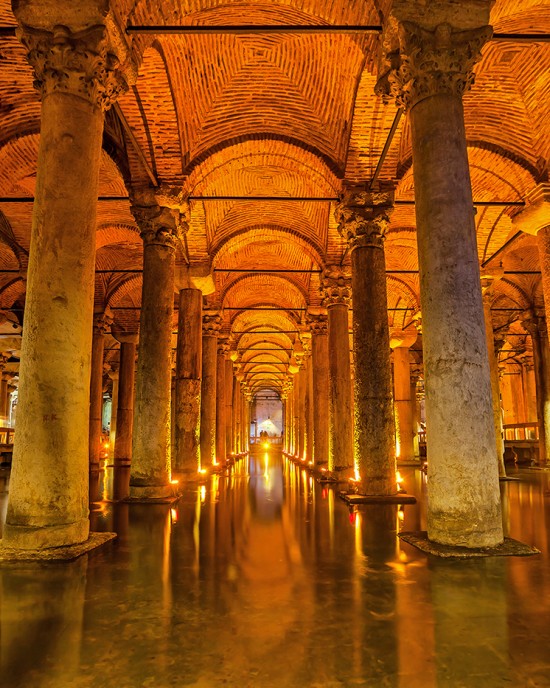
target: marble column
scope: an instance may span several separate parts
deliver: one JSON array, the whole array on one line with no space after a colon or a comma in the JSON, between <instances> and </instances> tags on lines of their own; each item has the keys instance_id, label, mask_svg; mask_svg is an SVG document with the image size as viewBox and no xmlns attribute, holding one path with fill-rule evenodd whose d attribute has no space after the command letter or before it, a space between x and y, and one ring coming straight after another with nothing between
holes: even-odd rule
<instances>
[{"instance_id":1,"label":"marble column","mask_svg":"<svg viewBox=\"0 0 550 688\"><path fill-rule=\"evenodd\" d=\"M242 373L238 372L239 364L234 366L235 370L233 377L232 415L233 417L233 453L236 455L240 454L241 449L240 442L240 382L243 377Z\"/></svg>"},{"instance_id":2,"label":"marble column","mask_svg":"<svg viewBox=\"0 0 550 688\"><path fill-rule=\"evenodd\" d=\"M312 449L315 468L327 467L329 450L329 371L328 348L328 325L326 313L316 314L311 313L306 317L312 334L312 356L311 360L313 380L313 426Z\"/></svg>"},{"instance_id":3,"label":"marble column","mask_svg":"<svg viewBox=\"0 0 550 688\"><path fill-rule=\"evenodd\" d=\"M8 398L8 383L11 376L9 373L4 372L8 359L7 355L0 354L0 369L2 372L0 382L0 425L5 427L8 426L9 407Z\"/></svg>"},{"instance_id":4,"label":"marble column","mask_svg":"<svg viewBox=\"0 0 550 688\"><path fill-rule=\"evenodd\" d=\"M393 187L389 185L371 190L364 186L347 185L335 212L340 234L347 240L351 252L353 308L353 340L355 371L354 398L355 473L360 482L360 492L369 495L392 495L397 493L395 453L395 429L391 373L384 241L393 207Z\"/></svg>"},{"instance_id":5,"label":"marble column","mask_svg":"<svg viewBox=\"0 0 550 688\"><path fill-rule=\"evenodd\" d=\"M521 322L531 336L533 351L533 360L536 394L536 402L539 437L539 465L545 466L550 458L550 354L548 348L548 336L546 328L546 321L544 317L534 316Z\"/></svg>"},{"instance_id":6,"label":"marble column","mask_svg":"<svg viewBox=\"0 0 550 688\"><path fill-rule=\"evenodd\" d=\"M89 422L89 456L90 470L98 470L100 461L102 426L103 394L103 364L105 335L109 330L112 319L108 313L94 315L91 360L90 393Z\"/></svg>"},{"instance_id":7,"label":"marble column","mask_svg":"<svg viewBox=\"0 0 550 688\"><path fill-rule=\"evenodd\" d=\"M525 422L537 422L536 389L534 375L534 366L532 354L526 353L521 358L522 366L521 371L522 393L523 391L525 414Z\"/></svg>"},{"instance_id":8,"label":"marble column","mask_svg":"<svg viewBox=\"0 0 550 688\"><path fill-rule=\"evenodd\" d=\"M300 369L296 376L296 392L297 400L295 416L297 429L297 455L300 460L305 460L306 446L307 439L306 436L306 404L307 382L307 363L305 359L302 359Z\"/></svg>"},{"instance_id":9,"label":"marble column","mask_svg":"<svg viewBox=\"0 0 550 688\"><path fill-rule=\"evenodd\" d=\"M37 12L36 19L42 26L50 20L53 31L32 28L32 3L20 3L14 10L17 18L25 25L18 34L26 49L42 99L38 167L33 214L20 371L19 408L6 522L3 533L3 545L19 549L39 549L77 544L87 540L89 531L88 510L88 435L90 364L94 291L96 212L103 129L103 112L126 86L122 75L116 71L118 61L109 51L106 29L100 16L92 18L94 26L72 33L61 16Z\"/></svg>"},{"instance_id":10,"label":"marble column","mask_svg":"<svg viewBox=\"0 0 550 688\"><path fill-rule=\"evenodd\" d=\"M179 291L178 329L176 365L175 414L175 453L174 470L179 474L190 476L196 475L200 467L200 440L202 353L202 309L203 295L201 289L185 288Z\"/></svg>"},{"instance_id":11,"label":"marble column","mask_svg":"<svg viewBox=\"0 0 550 688\"><path fill-rule=\"evenodd\" d=\"M220 464L224 464L226 460L226 382L225 378L226 362L226 355L229 349L227 339L218 339L217 354L216 381L216 462Z\"/></svg>"},{"instance_id":12,"label":"marble column","mask_svg":"<svg viewBox=\"0 0 550 688\"><path fill-rule=\"evenodd\" d=\"M233 361L228 357L225 362L225 393L226 409L225 413L226 423L226 461L230 458L233 452L232 439L232 432L233 422L232 411L233 389Z\"/></svg>"},{"instance_id":13,"label":"marble column","mask_svg":"<svg viewBox=\"0 0 550 688\"><path fill-rule=\"evenodd\" d=\"M142 501L172 499L175 487L171 484L170 446L170 418L173 310L175 285L174 281L175 249L182 230L183 202L168 190L159 189L154 192L147 190L140 193L134 190L132 209L144 243L142 298L140 325L140 340L137 364L131 473L130 478L130 498Z\"/></svg>"},{"instance_id":14,"label":"marble column","mask_svg":"<svg viewBox=\"0 0 550 688\"><path fill-rule=\"evenodd\" d=\"M399 461L406 462L415 461L415 449L414 442L415 430L414 425L416 394L416 389L412 397L411 382L411 371L410 348L417 338L417 331L412 329L392 332L390 343L393 349L394 387L396 426L396 436L399 449L396 453Z\"/></svg>"},{"instance_id":15,"label":"marble column","mask_svg":"<svg viewBox=\"0 0 550 688\"><path fill-rule=\"evenodd\" d=\"M114 446L114 467L127 467L131 465L134 412L134 393L136 349L138 338L137 334L117 332L114 336L120 342L119 377L117 407L117 428Z\"/></svg>"},{"instance_id":16,"label":"marble column","mask_svg":"<svg viewBox=\"0 0 550 688\"><path fill-rule=\"evenodd\" d=\"M412 366L410 372L410 396L411 410L413 425L413 435L414 457L417 461L420 457L419 434L420 414L419 403L417 391L417 387L420 374L420 368L417 366Z\"/></svg>"},{"instance_id":17,"label":"marble column","mask_svg":"<svg viewBox=\"0 0 550 688\"><path fill-rule=\"evenodd\" d=\"M202 348L203 352L202 361L200 426L200 444L201 468L206 469L216 464L216 379L218 336L221 325L221 319L219 313L215 311L208 311L203 314L202 331Z\"/></svg>"},{"instance_id":18,"label":"marble column","mask_svg":"<svg viewBox=\"0 0 550 688\"><path fill-rule=\"evenodd\" d=\"M118 369L119 363L111 364L111 368L108 373L108 375L112 382L112 389L111 398L112 402L111 409L111 414L109 438L110 450L110 456L113 456L116 435L118 408L119 371Z\"/></svg>"},{"instance_id":19,"label":"marble column","mask_svg":"<svg viewBox=\"0 0 550 688\"><path fill-rule=\"evenodd\" d=\"M426 385L426 412L429 448L427 537L442 544L470 547L488 547L502 543L503 536L489 365L486 343L471 185L468 164L462 94L473 82L473 66L480 57L480 50L491 34L488 3L470 3L459 11L449 2L434 7L426 27L414 23L414 7L404 3L394 8L383 39L387 46L393 30L397 52L390 52L376 90L396 96L398 104L408 110L411 129L423 327L424 364Z\"/></svg>"},{"instance_id":20,"label":"marble column","mask_svg":"<svg viewBox=\"0 0 550 688\"><path fill-rule=\"evenodd\" d=\"M489 363L492 398L493 422L494 422L496 445L495 443L497 465L500 477L506 477L506 471L504 461L504 435L501 402L501 397L497 354L495 350L495 342L491 309L493 277L484 277L482 281L484 321Z\"/></svg>"},{"instance_id":21,"label":"marble column","mask_svg":"<svg viewBox=\"0 0 550 688\"><path fill-rule=\"evenodd\" d=\"M329 382L329 445L328 470L336 479L347 480L354 476L351 394L351 370L349 349L348 318L348 308L351 296L349 279L337 266L331 266L323 273L321 290L323 299L323 306L327 308L328 318Z\"/></svg>"}]
</instances>

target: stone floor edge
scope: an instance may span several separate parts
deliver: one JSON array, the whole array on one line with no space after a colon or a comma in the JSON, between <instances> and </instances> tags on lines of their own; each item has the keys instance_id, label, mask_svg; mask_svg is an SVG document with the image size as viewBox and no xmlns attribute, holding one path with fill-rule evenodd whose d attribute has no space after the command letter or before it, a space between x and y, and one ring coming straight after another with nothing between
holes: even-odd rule
<instances>
[{"instance_id":1,"label":"stone floor edge","mask_svg":"<svg viewBox=\"0 0 550 688\"><path fill-rule=\"evenodd\" d=\"M505 536L503 543L495 547L487 548L469 548L457 546L443 545L429 540L426 531L418 531L416 532L402 532L398 534L399 538L420 550L429 554L444 558L465 559L498 556L528 556L540 554L540 550L534 547Z\"/></svg>"},{"instance_id":2,"label":"stone floor edge","mask_svg":"<svg viewBox=\"0 0 550 688\"><path fill-rule=\"evenodd\" d=\"M84 542L79 544L68 546L49 548L38 550L21 550L5 547L0 540L0 565L3 563L26 562L73 561L87 553L113 540L117 537L117 533L107 532L91 532L89 538Z\"/></svg>"}]
</instances>

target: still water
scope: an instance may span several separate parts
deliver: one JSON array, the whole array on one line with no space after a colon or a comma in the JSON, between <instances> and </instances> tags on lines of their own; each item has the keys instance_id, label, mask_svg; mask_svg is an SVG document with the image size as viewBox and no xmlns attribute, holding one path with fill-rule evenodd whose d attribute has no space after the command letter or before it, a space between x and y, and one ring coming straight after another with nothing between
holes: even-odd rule
<instances>
[{"instance_id":1,"label":"still water","mask_svg":"<svg viewBox=\"0 0 550 688\"><path fill-rule=\"evenodd\" d=\"M506 534L540 548L543 554L526 558L492 558L464 561L444 561L427 556L397 539L396 531L425 528L425 476L413 468L401 470L407 491L417 496L420 504L403 508L376 505L351 512L332 490L318 485L308 474L270 450L240 463L226 476L212 477L206 485L190 487L175 505L126 505L101 501L92 505L92 529L119 533L116 541L70 564L6 566L0 569L0 686L38 688L212 686L261 687L321 687L360 686L408 688L522 686L550 686L550 497L548 472L524 470L515 474L521 481L502 484ZM0 472L0 521L4 520L9 472ZM106 496L112 488L112 475L107 471L97 494Z\"/></svg>"}]
</instances>

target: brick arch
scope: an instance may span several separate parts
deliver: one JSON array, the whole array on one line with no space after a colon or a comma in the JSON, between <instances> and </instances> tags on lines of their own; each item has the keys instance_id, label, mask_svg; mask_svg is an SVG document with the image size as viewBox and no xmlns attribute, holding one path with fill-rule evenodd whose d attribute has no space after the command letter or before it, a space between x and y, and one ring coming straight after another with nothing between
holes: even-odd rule
<instances>
[{"instance_id":1,"label":"brick arch","mask_svg":"<svg viewBox=\"0 0 550 688\"><path fill-rule=\"evenodd\" d=\"M0 308L11 308L18 299L25 294L26 288L26 281L19 277L12 278L5 284L0 287Z\"/></svg>"},{"instance_id":2,"label":"brick arch","mask_svg":"<svg viewBox=\"0 0 550 688\"><path fill-rule=\"evenodd\" d=\"M232 280L219 295L222 306L236 306L271 305L292 308L307 306L307 292L296 283L290 276L284 275L244 274Z\"/></svg>"},{"instance_id":3,"label":"brick arch","mask_svg":"<svg viewBox=\"0 0 550 688\"><path fill-rule=\"evenodd\" d=\"M142 246L142 241L139 234L139 231L135 225L128 225L120 223L106 223L98 226L96 234L96 251L106 246L113 244L129 244Z\"/></svg>"}]
</instances>

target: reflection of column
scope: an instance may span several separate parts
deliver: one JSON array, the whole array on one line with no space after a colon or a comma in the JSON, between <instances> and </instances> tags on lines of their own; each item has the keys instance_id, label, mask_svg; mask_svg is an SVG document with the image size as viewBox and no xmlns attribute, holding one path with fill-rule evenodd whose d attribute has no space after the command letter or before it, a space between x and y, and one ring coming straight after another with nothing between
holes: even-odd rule
<instances>
[{"instance_id":1,"label":"reflection of column","mask_svg":"<svg viewBox=\"0 0 550 688\"><path fill-rule=\"evenodd\" d=\"M140 328L140 342L137 367L134 413L133 451L130 484L130 497L140 499L166 498L172 496L169 446L170 442L170 420L172 341L174 290L175 249L181 230L181 214L177 199L170 199L168 190L164 195L159 191L156 196L152 192L134 193L132 211L137 221L144 244L142 298Z\"/></svg>"},{"instance_id":2,"label":"reflection of column","mask_svg":"<svg viewBox=\"0 0 550 688\"><path fill-rule=\"evenodd\" d=\"M323 314L318 315L308 314L308 321L312 334L312 354L311 363L313 379L313 435L312 440L315 467L326 466L328 462L329 440L329 372L328 349L328 329L327 316Z\"/></svg>"},{"instance_id":3,"label":"reflection of column","mask_svg":"<svg viewBox=\"0 0 550 688\"><path fill-rule=\"evenodd\" d=\"M418 381L421 373L421 370L419 366L413 366L410 371L410 381L411 385L410 390L410 401L412 410L413 428L413 437L414 455L415 459L420 457L419 437L420 413L419 400L417 390Z\"/></svg>"},{"instance_id":4,"label":"reflection of column","mask_svg":"<svg viewBox=\"0 0 550 688\"><path fill-rule=\"evenodd\" d=\"M39 17L42 27L50 22L54 32L22 26L20 36L28 54L42 98L40 142L29 261L21 361L17 432L13 457L7 517L3 538L6 546L28 549L70 545L86 541L89 532L88 509L88 440L90 361L94 291L96 212L104 112L125 85L122 75L114 72L118 60L109 53L105 27L99 14L92 18L93 28L80 25L78 34L72 33L60 13L55 17L55 3ZM16 15L28 8L28 2L14 6Z\"/></svg>"},{"instance_id":5,"label":"reflection of column","mask_svg":"<svg viewBox=\"0 0 550 688\"><path fill-rule=\"evenodd\" d=\"M200 420L202 357L202 306L203 296L201 290L192 288L180 289L179 296L178 329L176 371L175 456L174 469L178 472L189 474L196 474L200 466Z\"/></svg>"},{"instance_id":6,"label":"reflection of column","mask_svg":"<svg viewBox=\"0 0 550 688\"><path fill-rule=\"evenodd\" d=\"M86 576L88 559L86 555L74 562L37 568L32 566L19 566L15 569L3 567L0 571L0 597L2 601L2 612L0 626L0 675L3 680L1 685L20 686L45 685L68 686L78 682L81 675L81 655L83 623L86 592ZM33 649L29 652L30 643Z\"/></svg>"},{"instance_id":7,"label":"reflection of column","mask_svg":"<svg viewBox=\"0 0 550 688\"><path fill-rule=\"evenodd\" d=\"M200 425L200 451L202 468L210 467L216 463L216 376L218 335L221 325L221 320L218 312L210 311L204 313L202 327L202 348L203 352L202 359L201 402Z\"/></svg>"},{"instance_id":8,"label":"reflection of column","mask_svg":"<svg viewBox=\"0 0 550 688\"><path fill-rule=\"evenodd\" d=\"M437 19L439 25L426 27L409 22L410 16L398 15L407 8L405 2L393 10L393 22L388 22L388 33L401 21L396 39L399 53L387 54L388 69L378 84L379 90L396 94L399 104L409 110L414 167L415 206L419 254L429 458L428 536L433 540L445 544L475 547L497 545L503 538L489 368L485 335L471 186L468 165L462 95L472 82L474 64L479 59L481 47L490 36L488 3L478 3L468 16L468 31L450 24L458 17L443 5ZM476 458L476 471L471 470L468 456Z\"/></svg>"},{"instance_id":9,"label":"reflection of column","mask_svg":"<svg viewBox=\"0 0 550 688\"><path fill-rule=\"evenodd\" d=\"M225 378L226 362L226 357L229 347L226 339L218 341L217 356L216 383L216 461L219 463L225 463L226 459L226 384Z\"/></svg>"},{"instance_id":10,"label":"reflection of column","mask_svg":"<svg viewBox=\"0 0 550 688\"><path fill-rule=\"evenodd\" d=\"M233 377L232 415L233 417L233 454L239 454L241 450L240 447L240 381L243 377L242 373L237 372L237 367L235 367L235 373Z\"/></svg>"},{"instance_id":11,"label":"reflection of column","mask_svg":"<svg viewBox=\"0 0 550 688\"><path fill-rule=\"evenodd\" d=\"M2 372L0 382L0 425L4 426L8 425L7 421L9 413L8 405L8 382L11 377L10 373ZM4 371L7 364L8 356L0 353L0 370Z\"/></svg>"},{"instance_id":12,"label":"reflection of column","mask_svg":"<svg viewBox=\"0 0 550 688\"><path fill-rule=\"evenodd\" d=\"M103 363L105 334L108 330L112 320L106 312L94 316L93 329L91 361L90 394L89 421L89 461L91 470L98 470L101 448L102 420L103 392Z\"/></svg>"},{"instance_id":13,"label":"reflection of column","mask_svg":"<svg viewBox=\"0 0 550 688\"><path fill-rule=\"evenodd\" d=\"M497 675L499 685L514 685L513 676L517 676L517 667L510 667L509 613L507 575L507 562L500 557L490 557L480 562L473 560L462 561L459 567L450 566L445 561L435 558L430 567L431 580L430 584L431 604L433 611L435 647L433 653L437 677L436 686L463 686L472 685L472 668L475 667L475 683L480 686L490 685ZM489 637L491 645L491 652L486 645Z\"/></svg>"},{"instance_id":14,"label":"reflection of column","mask_svg":"<svg viewBox=\"0 0 550 688\"><path fill-rule=\"evenodd\" d=\"M393 205L393 188L381 188L371 193L365 186L355 187L348 186L335 212L339 232L347 241L351 251L352 275L354 371L354 410L355 468L361 483L361 491L371 495L390 495L397 493L395 457L395 430L391 375L384 242Z\"/></svg>"},{"instance_id":15,"label":"reflection of column","mask_svg":"<svg viewBox=\"0 0 550 688\"><path fill-rule=\"evenodd\" d=\"M329 471L337 473L340 478L345 479L353 476L353 456L351 394L351 371L349 349L348 320L348 308L351 295L349 280L340 269L332 267L323 275L322 289L323 305L327 308L328 316L329 384Z\"/></svg>"}]
</instances>

